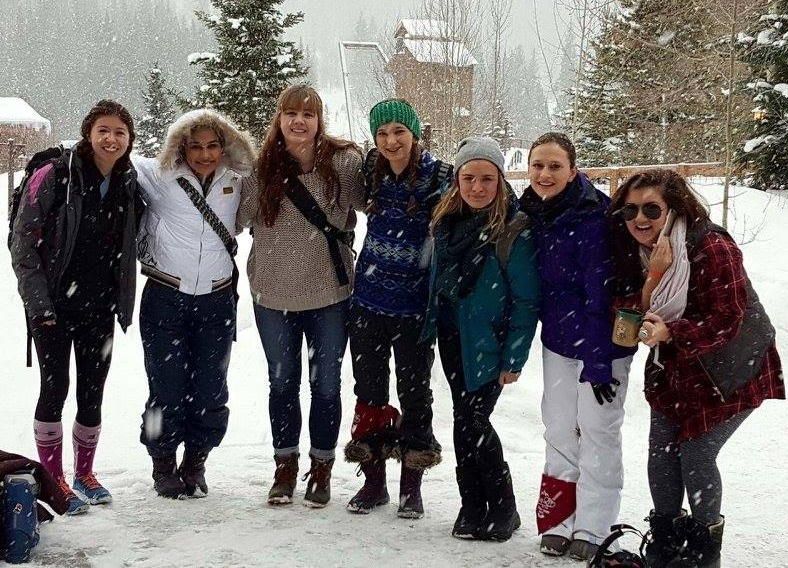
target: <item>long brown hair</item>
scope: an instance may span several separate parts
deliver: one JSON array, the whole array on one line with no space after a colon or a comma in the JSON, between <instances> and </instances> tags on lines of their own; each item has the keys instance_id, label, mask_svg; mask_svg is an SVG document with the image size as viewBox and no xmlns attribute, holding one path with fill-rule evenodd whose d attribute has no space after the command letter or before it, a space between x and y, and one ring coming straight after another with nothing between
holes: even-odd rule
<instances>
[{"instance_id":1,"label":"long brown hair","mask_svg":"<svg viewBox=\"0 0 788 568\"><path fill-rule=\"evenodd\" d=\"M620 214L631 192L648 188L657 188L669 208L685 218L688 230L709 221L709 213L694 191L684 178L673 170L653 168L636 174L628 178L613 195L608 214L611 226L612 254L615 274L614 295L623 296L638 290L643 283L643 276L639 258L639 244L631 235Z\"/></svg>"},{"instance_id":2,"label":"long brown hair","mask_svg":"<svg viewBox=\"0 0 788 568\"><path fill-rule=\"evenodd\" d=\"M287 151L284 136L281 130L280 121L282 113L288 110L307 110L315 113L318 119L318 126L315 138L315 168L320 176L325 182L325 194L328 199L335 199L340 189L338 176L333 165L333 158L336 153L348 149L352 149L360 153L360 149L352 142L331 136L326 133L323 102L314 88L304 84L289 86L279 95L276 110L268 129L260 151L257 163L257 175L259 186L259 214L263 223L269 227L273 226L279 213L284 192L284 186L289 176L300 174L294 159Z\"/></svg>"},{"instance_id":3,"label":"long brown hair","mask_svg":"<svg viewBox=\"0 0 788 568\"><path fill-rule=\"evenodd\" d=\"M490 222L484 230L489 232L489 242L495 242L505 228L509 207L509 189L502 173L498 171L498 186L496 196L490 206ZM435 209L430 226L433 232L443 218L449 215L459 213L469 206L462 199L459 187L459 176L455 175L452 187L442 198Z\"/></svg>"},{"instance_id":4,"label":"long brown hair","mask_svg":"<svg viewBox=\"0 0 788 568\"><path fill-rule=\"evenodd\" d=\"M631 191L649 188L657 188L667 204L677 215L686 217L687 228L691 228L709 219L709 212L697 197L695 192L683 177L671 169L663 169L654 168L635 174L628 178L613 195L610 211L615 215L623 208Z\"/></svg>"},{"instance_id":5,"label":"long brown hair","mask_svg":"<svg viewBox=\"0 0 788 568\"><path fill-rule=\"evenodd\" d=\"M414 138L413 144L411 150L408 164L405 171L409 172L408 177L408 185L411 195L406 212L411 216L415 215L418 208L418 204L412 194L419 177L420 171L419 165L424 148L421 145L418 140ZM383 177L386 175L389 162L378 149L377 157L374 164L370 190L367 207L365 213L372 214L378 213L378 208L376 204L376 197L382 183Z\"/></svg>"}]
</instances>

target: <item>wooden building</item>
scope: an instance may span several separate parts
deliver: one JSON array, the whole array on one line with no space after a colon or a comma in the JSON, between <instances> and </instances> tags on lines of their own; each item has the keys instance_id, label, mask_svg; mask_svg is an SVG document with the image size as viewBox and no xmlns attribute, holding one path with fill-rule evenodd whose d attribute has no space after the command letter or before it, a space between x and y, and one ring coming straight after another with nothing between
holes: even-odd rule
<instances>
[{"instance_id":1,"label":"wooden building","mask_svg":"<svg viewBox=\"0 0 788 568\"><path fill-rule=\"evenodd\" d=\"M449 156L454 152L456 143L470 132L472 121L474 70L478 62L463 43L453 36L446 22L439 20L421 20L407 19L400 22L395 33L396 48L386 68L394 77L396 97L408 100L417 110L423 123L429 123L432 128L432 148L438 155Z\"/></svg>"},{"instance_id":2,"label":"wooden building","mask_svg":"<svg viewBox=\"0 0 788 568\"><path fill-rule=\"evenodd\" d=\"M29 155L49 146L51 142L51 124L49 120L44 118L23 99L16 97L0 97L0 142L5 142L9 139L13 138L16 144L25 144L24 152Z\"/></svg>"}]
</instances>

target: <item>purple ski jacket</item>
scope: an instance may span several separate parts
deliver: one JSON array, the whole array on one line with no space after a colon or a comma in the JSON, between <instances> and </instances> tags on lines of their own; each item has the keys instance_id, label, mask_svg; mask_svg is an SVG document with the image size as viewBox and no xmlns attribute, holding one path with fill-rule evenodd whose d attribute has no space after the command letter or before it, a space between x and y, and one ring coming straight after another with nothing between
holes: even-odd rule
<instances>
[{"instance_id":1,"label":"purple ski jacket","mask_svg":"<svg viewBox=\"0 0 788 568\"><path fill-rule=\"evenodd\" d=\"M634 350L615 346L611 341L613 321L609 289L613 272L612 261L609 249L609 223L606 217L606 211L610 203L609 197L595 188L583 173L578 173L574 181L559 195L548 201L543 201L529 186L520 199L520 208L531 217L538 251L537 261L542 297L540 312L542 344L548 349L565 357L581 360L584 364L580 380L598 384L609 384L612 379L612 360L630 355Z\"/></svg>"}]
</instances>

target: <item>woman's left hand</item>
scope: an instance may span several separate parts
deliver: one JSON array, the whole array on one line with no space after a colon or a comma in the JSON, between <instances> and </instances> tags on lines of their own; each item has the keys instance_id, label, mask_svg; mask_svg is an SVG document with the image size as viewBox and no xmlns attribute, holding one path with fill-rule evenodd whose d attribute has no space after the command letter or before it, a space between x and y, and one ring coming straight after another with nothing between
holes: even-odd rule
<instances>
[{"instance_id":1,"label":"woman's left hand","mask_svg":"<svg viewBox=\"0 0 788 568\"><path fill-rule=\"evenodd\" d=\"M655 313L649 312L644 316L644 320L639 333L639 337L643 343L649 347L653 347L662 342L669 342L672 338L670 331L661 317Z\"/></svg>"},{"instance_id":2,"label":"woman's left hand","mask_svg":"<svg viewBox=\"0 0 788 568\"><path fill-rule=\"evenodd\" d=\"M502 386L516 382L518 380L521 373L517 372L501 371L499 379L499 384Z\"/></svg>"}]
</instances>

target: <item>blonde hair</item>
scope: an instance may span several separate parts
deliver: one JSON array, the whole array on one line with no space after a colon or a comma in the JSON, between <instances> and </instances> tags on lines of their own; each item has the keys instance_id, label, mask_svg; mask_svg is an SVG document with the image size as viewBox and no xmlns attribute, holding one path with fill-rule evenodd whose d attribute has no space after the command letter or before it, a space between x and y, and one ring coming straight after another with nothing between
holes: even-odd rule
<instances>
[{"instance_id":1,"label":"blonde hair","mask_svg":"<svg viewBox=\"0 0 788 568\"><path fill-rule=\"evenodd\" d=\"M509 190L503 175L499 170L498 175L498 185L496 195L490 206L490 220L484 230L489 233L489 242L495 242L504 230L509 209ZM441 199L434 212L430 227L433 233L444 217L461 212L468 206L462 198L459 187L458 175L455 175L452 187Z\"/></svg>"}]
</instances>

